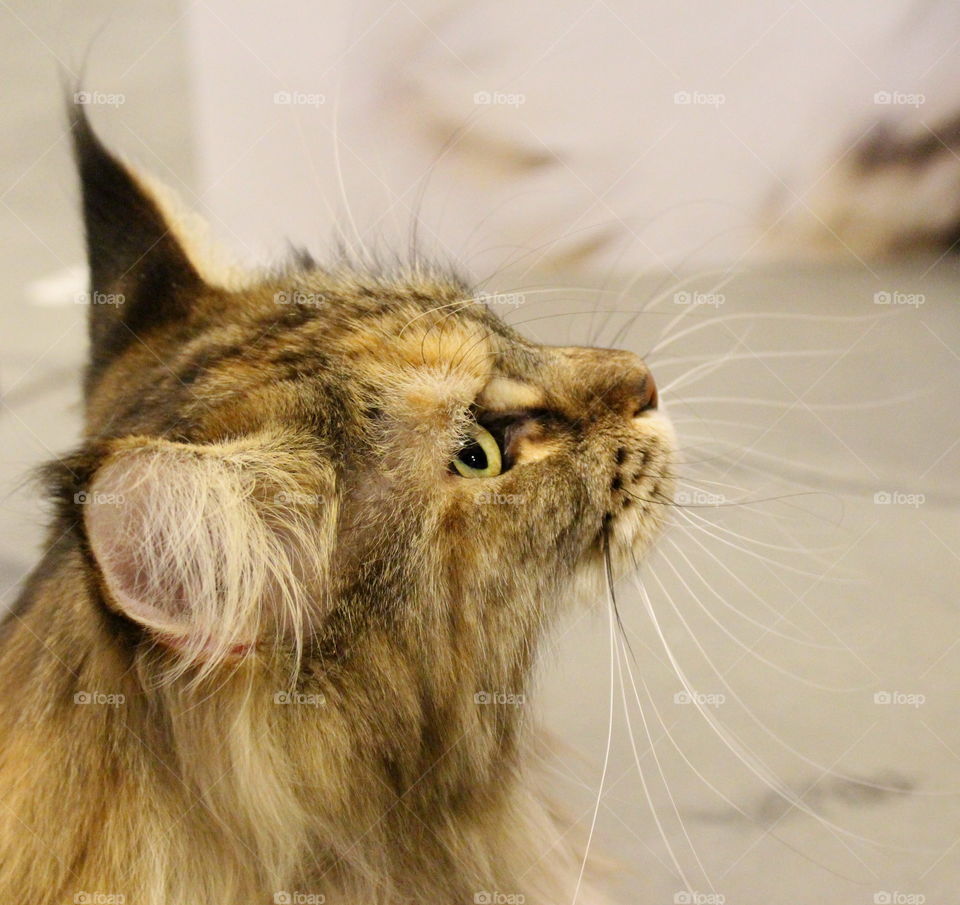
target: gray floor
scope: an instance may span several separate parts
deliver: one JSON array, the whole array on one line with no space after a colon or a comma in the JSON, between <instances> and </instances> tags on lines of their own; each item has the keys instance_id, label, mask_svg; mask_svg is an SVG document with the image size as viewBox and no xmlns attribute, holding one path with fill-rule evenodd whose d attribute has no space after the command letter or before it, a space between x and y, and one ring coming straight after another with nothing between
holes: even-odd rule
<instances>
[{"instance_id":1,"label":"gray floor","mask_svg":"<svg viewBox=\"0 0 960 905\"><path fill-rule=\"evenodd\" d=\"M960 268L952 259L891 269L785 267L739 274L723 287L695 278L656 299L656 279L626 295L588 290L561 303L533 294L505 315L541 341L611 343L622 325L621 344L649 356L678 427L688 464L672 528L640 578L648 600L630 580L616 589L632 653L612 647L607 608L572 615L549 646L539 700L528 702L570 747L555 767L558 786L584 834L597 818L594 846L632 867L621 880L624 902L680 902L681 871L695 889L733 903L789 903L956 902L960 885L960 690L960 544L960 410L955 401L960 378ZM0 429L0 585L6 602L36 555L43 522L43 502L23 479L31 467L70 446L78 433L77 374L84 357L84 307L72 302L81 256L73 179L67 161L56 64L76 68L99 25L110 20L90 51L91 84L124 85L121 144L136 152L137 135L151 138L144 160L190 184L189 119L178 8L138 3L108 17L114 3L85 4L83 27L64 4L14 2L1 5L5 129L0 140L3 309ZM649 306L633 326L619 312Z\"/></svg>"}]
</instances>

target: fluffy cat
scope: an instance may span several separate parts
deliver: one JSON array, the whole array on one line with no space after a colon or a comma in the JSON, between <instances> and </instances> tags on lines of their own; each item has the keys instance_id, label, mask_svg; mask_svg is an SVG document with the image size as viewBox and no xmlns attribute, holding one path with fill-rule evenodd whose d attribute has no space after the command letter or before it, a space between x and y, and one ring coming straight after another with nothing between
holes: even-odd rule
<instances>
[{"instance_id":1,"label":"fluffy cat","mask_svg":"<svg viewBox=\"0 0 960 905\"><path fill-rule=\"evenodd\" d=\"M316 902L338 905L512 901L535 905L599 901L581 878L582 857L541 789L528 755L540 738L514 700L525 693L540 639L556 614L579 598L602 599L607 581L633 567L660 527L672 492L673 435L648 370L631 352L542 346L525 339L490 313L462 281L416 262L390 272L342 265L324 270L305 257L271 274L217 276L154 185L106 151L81 114L73 122L91 276L91 356L85 383L86 428L80 448L45 471L56 509L46 551L0 634L0 802L0 902L125 902L138 905Z\"/></svg>"}]
</instances>

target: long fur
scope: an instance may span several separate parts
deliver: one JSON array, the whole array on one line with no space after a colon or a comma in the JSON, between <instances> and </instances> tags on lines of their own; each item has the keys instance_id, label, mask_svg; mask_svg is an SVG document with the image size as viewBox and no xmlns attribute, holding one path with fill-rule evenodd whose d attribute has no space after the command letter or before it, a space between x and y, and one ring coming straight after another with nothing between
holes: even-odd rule
<instances>
[{"instance_id":1,"label":"long fur","mask_svg":"<svg viewBox=\"0 0 960 905\"><path fill-rule=\"evenodd\" d=\"M249 648L268 632L291 639L297 651L302 650L304 635L321 620L327 597L328 549L324 542L337 520L337 501L329 468L302 440L299 451L294 438L257 435L238 442L213 446L193 446L131 437L101 466L91 487L85 513L88 538L106 580L126 613L179 648L179 671L197 664L200 677L240 646Z\"/></svg>"},{"instance_id":2,"label":"long fur","mask_svg":"<svg viewBox=\"0 0 960 905\"><path fill-rule=\"evenodd\" d=\"M205 905L299 902L333 905L497 902L530 905L600 901L580 877L584 855L533 767L543 739L526 706L539 645L559 611L601 586L605 554L618 574L655 538L671 491L673 437L642 361L625 351L540 347L487 312L462 282L418 265L396 273L316 268L264 276L236 291L206 282L183 236L171 238L157 203L81 122L77 139L95 291L124 298L119 310L93 310L83 442L45 472L55 506L47 552L0 631L0 902ZM474 421L498 432L506 468L485 479L464 479L450 467Z\"/></svg>"}]
</instances>

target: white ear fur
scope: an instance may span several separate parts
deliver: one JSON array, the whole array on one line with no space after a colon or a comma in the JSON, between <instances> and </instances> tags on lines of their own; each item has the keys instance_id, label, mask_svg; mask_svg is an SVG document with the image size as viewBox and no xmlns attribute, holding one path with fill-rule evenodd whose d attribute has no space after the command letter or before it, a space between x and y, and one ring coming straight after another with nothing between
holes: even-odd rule
<instances>
[{"instance_id":1,"label":"white ear fur","mask_svg":"<svg viewBox=\"0 0 960 905\"><path fill-rule=\"evenodd\" d=\"M248 287L257 280L257 273L242 265L229 249L215 240L210 224L200 213L190 207L175 190L148 171L139 168L130 162L124 161L127 168L140 187L156 204L171 232L206 285L216 286L232 291L238 291Z\"/></svg>"},{"instance_id":2,"label":"white ear fur","mask_svg":"<svg viewBox=\"0 0 960 905\"><path fill-rule=\"evenodd\" d=\"M330 466L309 449L296 450L289 440L257 438L258 442L217 446L195 446L152 440L129 445L112 455L96 474L86 497L85 523L88 539L113 605L183 654L184 661L210 664L271 638L291 638L299 650L305 632L323 616L327 574L336 510Z\"/></svg>"}]
</instances>

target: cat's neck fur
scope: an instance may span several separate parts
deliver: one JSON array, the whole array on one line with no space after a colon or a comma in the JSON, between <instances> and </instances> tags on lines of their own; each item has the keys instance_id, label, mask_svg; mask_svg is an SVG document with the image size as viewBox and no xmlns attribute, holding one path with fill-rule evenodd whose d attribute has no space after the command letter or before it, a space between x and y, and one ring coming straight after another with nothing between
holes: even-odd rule
<instances>
[{"instance_id":1,"label":"cat's neck fur","mask_svg":"<svg viewBox=\"0 0 960 905\"><path fill-rule=\"evenodd\" d=\"M0 657L0 681L21 693L0 695L0 726L5 742L0 762L0 797L7 813L0 831L17 837L2 844L7 857L0 867L0 901L68 902L81 893L118 896L146 905L186 902L270 902L294 893L328 905L417 901L471 902L492 886L506 895L524 895L527 905L555 900L580 868L532 777L521 772L524 708L478 705L454 663L480 653L436 644L429 672L416 666L425 654L414 638L365 636L362 650L347 652L332 666L307 669L307 678L291 689L282 659L257 655L193 688L182 682L157 686L147 658L131 656L116 645L116 627L107 611L91 619L98 606L92 573L78 549L54 550L26 590L32 604L9 618ZM489 692L523 695L524 665L492 661ZM56 827L56 838L35 838L24 827Z\"/></svg>"}]
</instances>

